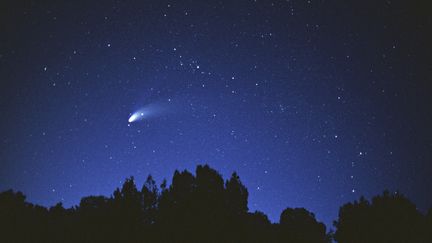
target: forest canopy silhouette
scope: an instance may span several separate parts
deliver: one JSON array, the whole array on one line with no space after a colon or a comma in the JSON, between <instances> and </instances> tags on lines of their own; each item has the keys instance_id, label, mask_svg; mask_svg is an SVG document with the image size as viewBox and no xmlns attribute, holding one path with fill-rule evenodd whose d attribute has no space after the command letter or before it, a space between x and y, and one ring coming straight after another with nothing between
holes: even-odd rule
<instances>
[{"instance_id":1,"label":"forest canopy silhouette","mask_svg":"<svg viewBox=\"0 0 432 243\"><path fill-rule=\"evenodd\" d=\"M133 177L127 178L121 188L117 188L110 197L100 196L91 196L83 197L78 205L67 209L60 203L52 207L47 208L27 202L24 193L8 190L0 193L0 242L280 242L315 243L336 241L345 243L378 242L432 242L432 209L425 215L419 212L414 204L399 193L391 193L387 191L369 201L362 197L357 201L340 206L338 219L334 221L335 232L329 232L324 224L316 220L314 214L303 208L287 208L281 212L279 223L271 223L263 211L248 212L248 191L235 172L225 182L220 173L206 165L198 165L194 175L188 171L175 171L170 186L165 179L159 187L150 174L141 188L137 187Z\"/></svg>"}]
</instances>

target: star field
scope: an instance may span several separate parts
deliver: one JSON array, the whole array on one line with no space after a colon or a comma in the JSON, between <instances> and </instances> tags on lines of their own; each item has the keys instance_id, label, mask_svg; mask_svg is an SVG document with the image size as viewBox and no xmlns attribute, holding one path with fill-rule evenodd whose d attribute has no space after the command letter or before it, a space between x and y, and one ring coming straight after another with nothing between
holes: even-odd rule
<instances>
[{"instance_id":1,"label":"star field","mask_svg":"<svg viewBox=\"0 0 432 243\"><path fill-rule=\"evenodd\" d=\"M207 163L228 177L235 170L249 190L249 209L263 211L274 221L278 221L280 212L287 207L305 207L328 225L336 218L339 206L362 196L370 197L387 189L404 193L423 210L431 206L432 196L428 189L432 182L432 174L431 50L430 45L432 20L422 4L399 1L380 1L356 3L337 1L242 1L105 1L101 3L90 1L8 1L0 4L0 107L1 113L0 190L11 188L23 191L30 201L44 205L52 205L60 201L69 206L77 204L82 196L99 194L108 195L132 174L140 187L149 173L160 183L165 178L170 179L175 169L187 169L193 171L196 165ZM148 105L155 114L135 122L127 122L133 113Z\"/></svg>"}]
</instances>

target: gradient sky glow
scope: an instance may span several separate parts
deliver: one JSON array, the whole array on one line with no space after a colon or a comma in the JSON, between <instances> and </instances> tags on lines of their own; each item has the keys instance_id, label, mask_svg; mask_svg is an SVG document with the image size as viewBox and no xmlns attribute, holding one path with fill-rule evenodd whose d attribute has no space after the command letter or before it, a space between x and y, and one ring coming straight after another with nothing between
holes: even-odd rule
<instances>
[{"instance_id":1,"label":"gradient sky glow","mask_svg":"<svg viewBox=\"0 0 432 243\"><path fill-rule=\"evenodd\" d=\"M66 206L76 205L83 196L101 194L108 196L132 174L140 187L150 172L160 184L163 178L170 180L175 169L194 169L197 164L207 163L227 177L235 170L249 190L249 209L263 211L275 222L285 207L305 207L327 224L336 219L339 206L363 195L367 197L381 193L385 189L400 190L424 210L432 205L432 115L431 16L426 7L415 1L291 1L240 0L236 1L17 1L0 2L0 144L0 190L11 188L23 191L31 202L49 206L61 201ZM127 122L134 112L149 112L151 119Z\"/></svg>"}]
</instances>

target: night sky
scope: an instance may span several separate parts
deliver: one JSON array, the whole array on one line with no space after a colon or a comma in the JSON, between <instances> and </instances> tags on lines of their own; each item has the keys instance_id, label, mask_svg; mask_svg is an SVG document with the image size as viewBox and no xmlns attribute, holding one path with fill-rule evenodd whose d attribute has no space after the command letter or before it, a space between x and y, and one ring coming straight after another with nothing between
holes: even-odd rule
<instances>
[{"instance_id":1,"label":"night sky","mask_svg":"<svg viewBox=\"0 0 432 243\"><path fill-rule=\"evenodd\" d=\"M227 177L235 170L249 190L249 209L263 211L275 222L285 207L305 207L328 225L336 218L340 206L363 195L369 198L386 190L404 192L423 212L432 205L432 50L432 19L428 5L413 1L272 1L268 0L204 1L20 1L0 2L0 191L11 188L22 191L30 202L49 206L61 201L67 207L76 205L83 196L100 194L108 196L130 176L134 176L139 189L149 173L160 183L165 178L170 180L175 169L195 171L196 165L207 163Z\"/></svg>"}]
</instances>

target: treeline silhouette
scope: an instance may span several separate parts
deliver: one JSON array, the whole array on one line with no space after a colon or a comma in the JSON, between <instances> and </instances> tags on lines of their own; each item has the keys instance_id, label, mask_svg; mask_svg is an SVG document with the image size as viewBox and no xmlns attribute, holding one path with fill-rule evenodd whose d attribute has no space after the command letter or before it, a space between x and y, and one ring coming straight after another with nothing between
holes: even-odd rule
<instances>
[{"instance_id":1,"label":"treeline silhouette","mask_svg":"<svg viewBox=\"0 0 432 243\"><path fill-rule=\"evenodd\" d=\"M401 194L385 192L381 195L373 198L370 202L362 198L358 201L344 205L340 208L338 220L334 222L335 232L327 232L324 224L316 221L314 214L303 208L287 208L281 213L279 223L271 223L265 214L257 211L248 212L248 191L235 172L226 182L219 173L207 165L196 167L195 175L187 171L175 171L170 185L165 181L158 187L150 175L140 190L136 186L133 177L128 178L121 188L117 188L111 197L97 196L90 196L82 198L78 206L66 209L59 203L53 207L47 208L26 202L23 193L10 190L0 193L0 242L220 242L275 242L316 243L336 241L341 243L432 242L432 210L423 216L410 201Z\"/></svg>"}]
</instances>

